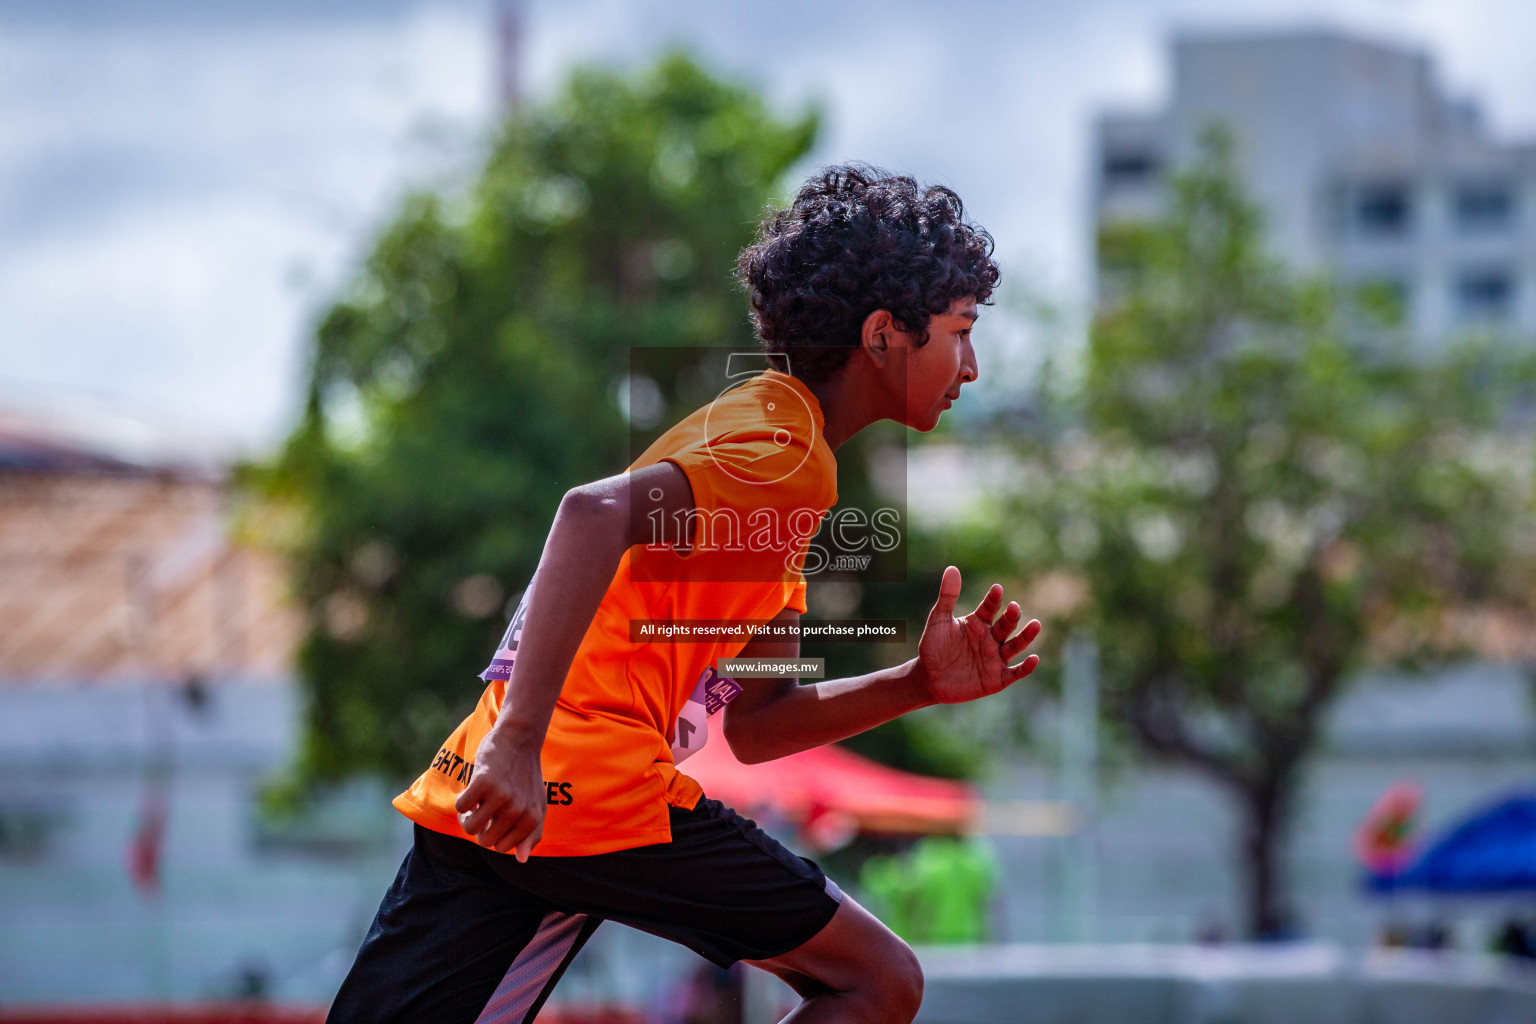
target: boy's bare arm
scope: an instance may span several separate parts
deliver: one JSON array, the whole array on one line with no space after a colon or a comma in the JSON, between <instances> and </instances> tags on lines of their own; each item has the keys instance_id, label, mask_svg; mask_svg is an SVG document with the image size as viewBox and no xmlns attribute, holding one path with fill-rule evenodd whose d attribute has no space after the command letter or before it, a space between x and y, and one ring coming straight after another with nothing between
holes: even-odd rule
<instances>
[{"instance_id":1,"label":"boy's bare arm","mask_svg":"<svg viewBox=\"0 0 1536 1024\"><path fill-rule=\"evenodd\" d=\"M524 859L540 837L547 796L540 764L540 754L553 709L578 648L626 549L653 539L642 534L658 510L664 522L690 521L694 505L688 478L675 464L665 462L569 490L559 506L536 571L536 588L529 604L517 655L497 720L476 753L473 776L455 803L461 825L480 845Z\"/></svg>"},{"instance_id":2,"label":"boy's bare arm","mask_svg":"<svg viewBox=\"0 0 1536 1024\"><path fill-rule=\"evenodd\" d=\"M897 666L856 677L801 685L795 679L738 679L745 689L725 709L724 733L734 754L746 764L769 760L855 735L918 708L937 703L957 703L991 695L1032 672L1039 660L1032 654L1017 665L1010 664L1038 635L1041 624L1033 619L1020 630L1020 607L1012 601L1003 609L1003 588L994 583L975 610L959 619L953 615L961 587L960 571L952 566L943 573L939 597L926 622L917 657ZM751 641L742 652L742 657L799 657L799 639ZM795 622L799 614L786 608L777 619Z\"/></svg>"}]
</instances>

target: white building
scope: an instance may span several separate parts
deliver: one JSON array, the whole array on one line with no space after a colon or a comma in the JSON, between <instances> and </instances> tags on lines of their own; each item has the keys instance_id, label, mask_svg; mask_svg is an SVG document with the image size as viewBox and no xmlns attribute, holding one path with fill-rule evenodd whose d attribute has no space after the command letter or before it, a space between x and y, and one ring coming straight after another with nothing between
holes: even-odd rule
<instances>
[{"instance_id":1,"label":"white building","mask_svg":"<svg viewBox=\"0 0 1536 1024\"><path fill-rule=\"evenodd\" d=\"M1167 173L1190 160L1206 126L1222 122L1236 137L1239 163L1252 192L1265 209L1271 248L1297 268L1327 272L1351 285L1373 286L1396 296L1409 336L1426 349L1471 332L1490 331L1521 337L1536 336L1536 143L1515 144L1490 137L1474 103L1445 94L1427 54L1322 30L1242 35L1185 34L1174 38L1170 96L1160 112L1103 114L1096 125L1095 225L1153 215L1160 204Z\"/></svg>"}]
</instances>

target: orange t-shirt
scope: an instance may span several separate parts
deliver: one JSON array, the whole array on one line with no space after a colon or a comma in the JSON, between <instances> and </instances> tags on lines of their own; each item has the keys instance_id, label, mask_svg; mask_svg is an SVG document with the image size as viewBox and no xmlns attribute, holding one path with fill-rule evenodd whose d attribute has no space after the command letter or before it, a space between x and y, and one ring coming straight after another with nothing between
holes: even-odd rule
<instances>
[{"instance_id":1,"label":"orange t-shirt","mask_svg":"<svg viewBox=\"0 0 1536 1024\"><path fill-rule=\"evenodd\" d=\"M548 798L542 838L533 854L551 856L591 855L671 840L667 805L693 808L703 791L677 768L675 764L707 739L703 718L737 690L713 671L717 659L737 656L747 640L727 638L682 642L632 640L631 620L765 620L789 607L804 613L805 580L799 570L811 535L836 499L836 462L822 435L824 424L818 402L802 381L772 370L728 391L666 432L630 467L632 471L667 460L679 466L690 481L696 513L694 545L686 556L666 544L638 545L626 551L573 660L541 751ZM393 805L427 829L463 837L453 804L473 771L472 759L499 712L522 631L527 603L537 600L537 578L530 585L484 678L490 682L475 709L450 736L427 769Z\"/></svg>"}]
</instances>

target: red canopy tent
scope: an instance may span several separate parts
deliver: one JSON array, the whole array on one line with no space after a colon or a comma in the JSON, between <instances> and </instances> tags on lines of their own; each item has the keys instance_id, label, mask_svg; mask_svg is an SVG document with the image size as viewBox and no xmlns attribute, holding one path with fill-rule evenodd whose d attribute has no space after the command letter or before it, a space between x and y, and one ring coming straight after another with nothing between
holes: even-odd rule
<instances>
[{"instance_id":1,"label":"red canopy tent","mask_svg":"<svg viewBox=\"0 0 1536 1024\"><path fill-rule=\"evenodd\" d=\"M709 721L710 740L679 768L702 785L706 794L743 814L773 817L793 825L814 845L825 848L837 846L857 832L910 835L963 833L979 822L982 803L974 789L965 783L922 776L886 767L832 744L756 765L744 765L731 754L717 717Z\"/></svg>"}]
</instances>

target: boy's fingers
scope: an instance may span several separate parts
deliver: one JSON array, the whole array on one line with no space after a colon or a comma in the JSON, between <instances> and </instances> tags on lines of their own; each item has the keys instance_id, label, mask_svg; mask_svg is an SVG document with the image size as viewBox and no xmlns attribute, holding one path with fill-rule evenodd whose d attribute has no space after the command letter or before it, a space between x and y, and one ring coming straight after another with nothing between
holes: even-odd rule
<instances>
[{"instance_id":1,"label":"boy's fingers","mask_svg":"<svg viewBox=\"0 0 1536 1024\"><path fill-rule=\"evenodd\" d=\"M992 630L994 639L1001 643L1007 640L1017 626L1021 615L1021 610L1017 602L1010 602L999 619L993 625Z\"/></svg>"},{"instance_id":2,"label":"boy's fingers","mask_svg":"<svg viewBox=\"0 0 1536 1024\"><path fill-rule=\"evenodd\" d=\"M456 799L455 804L456 811L461 814L470 810L481 801L481 794L484 788L483 776L476 778L472 778L469 783Z\"/></svg>"},{"instance_id":3,"label":"boy's fingers","mask_svg":"<svg viewBox=\"0 0 1536 1024\"><path fill-rule=\"evenodd\" d=\"M939 616L951 616L957 603L961 588L961 575L959 569L954 566L948 566L942 574L938 598L929 619Z\"/></svg>"},{"instance_id":4,"label":"boy's fingers","mask_svg":"<svg viewBox=\"0 0 1536 1024\"><path fill-rule=\"evenodd\" d=\"M532 850L542 837L542 822L540 822L530 834L517 844L515 853L520 863L526 862Z\"/></svg>"},{"instance_id":5,"label":"boy's fingers","mask_svg":"<svg viewBox=\"0 0 1536 1024\"><path fill-rule=\"evenodd\" d=\"M512 849L528 830L532 820L528 815L510 813L497 822L494 828L487 830L483 845L497 852L510 853Z\"/></svg>"},{"instance_id":6,"label":"boy's fingers","mask_svg":"<svg viewBox=\"0 0 1536 1024\"><path fill-rule=\"evenodd\" d=\"M1001 606L1003 597L1003 589L1000 584L993 584L975 610L974 615L977 620L985 624L991 624Z\"/></svg>"},{"instance_id":7,"label":"boy's fingers","mask_svg":"<svg viewBox=\"0 0 1536 1024\"><path fill-rule=\"evenodd\" d=\"M489 810L482 805L473 811L459 815L459 823L464 832L472 838L477 837L485 830L494 817Z\"/></svg>"},{"instance_id":8,"label":"boy's fingers","mask_svg":"<svg viewBox=\"0 0 1536 1024\"><path fill-rule=\"evenodd\" d=\"M1038 666L1040 658L1036 655L1031 655L1018 665L1007 670L1005 677L1010 684L1030 674Z\"/></svg>"},{"instance_id":9,"label":"boy's fingers","mask_svg":"<svg viewBox=\"0 0 1536 1024\"><path fill-rule=\"evenodd\" d=\"M459 818L461 826L468 835L475 836L483 832L494 817L504 801L488 798L480 801L474 809L467 813L460 813Z\"/></svg>"},{"instance_id":10,"label":"boy's fingers","mask_svg":"<svg viewBox=\"0 0 1536 1024\"><path fill-rule=\"evenodd\" d=\"M1019 633L1008 640L1001 646L1001 652L1004 662L1010 661L1027 647L1039 634L1041 630L1041 625L1038 620L1031 620Z\"/></svg>"},{"instance_id":11,"label":"boy's fingers","mask_svg":"<svg viewBox=\"0 0 1536 1024\"><path fill-rule=\"evenodd\" d=\"M508 837L514 830L513 825L504 817L498 817L487 823L486 827L474 838L478 844L493 851L502 849L507 843Z\"/></svg>"}]
</instances>

